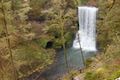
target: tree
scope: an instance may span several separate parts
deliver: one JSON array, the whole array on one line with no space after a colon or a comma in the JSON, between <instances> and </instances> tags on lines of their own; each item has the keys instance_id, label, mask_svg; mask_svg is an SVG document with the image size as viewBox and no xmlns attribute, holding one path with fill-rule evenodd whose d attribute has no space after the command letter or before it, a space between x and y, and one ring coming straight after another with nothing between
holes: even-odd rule
<instances>
[{"instance_id":1,"label":"tree","mask_svg":"<svg viewBox=\"0 0 120 80\"><path fill-rule=\"evenodd\" d=\"M0 73L1 74L2 74L2 78L4 80L8 79L9 80L16 80L17 78L17 74L16 76L17 72L16 74L16 69L14 64L12 51L10 42L8 28L8 23L10 26L10 21L9 23L10 19L10 15L6 16L9 12L10 14L9 7L11 7L10 2L11 1L5 1L1 0L0 4L1 2L1 12L2 16L1 20L2 22L2 26L0 27L3 27L3 31L5 35L4 36L7 46L6 44L6 48L8 52L9 53L5 54L4 53L5 53L7 52L1 53L3 54L5 55L3 56L2 57L1 55L1 59L10 61L6 64L4 65L9 65L9 68L5 70L5 69L2 68L1 71L2 73ZM7 58L9 59L2 58L3 57L5 56L8 56ZM5 67L3 65L5 64L1 64L2 67Z\"/></svg>"},{"instance_id":2,"label":"tree","mask_svg":"<svg viewBox=\"0 0 120 80\"><path fill-rule=\"evenodd\" d=\"M17 75L17 70L15 64L14 57L13 59L14 54L13 53L13 49L11 48L13 48L11 41L12 43L15 38L14 34L15 35L17 34L17 37L19 35L21 36L19 37L24 37L27 33L28 35L28 28L29 28L26 21L27 17L26 16L27 11L28 13L29 8L27 4L29 3L22 1L21 2L16 0L16 1L7 0L5 1L6 0L1 0L0 3L0 15L1 15L0 19L1 23L0 30L1 36L0 41L1 39L0 44L1 44L0 48L1 50L0 54L0 58L2 61L0 63L2 63L1 66L0 72L1 76L0 77L2 77L2 80L17 80L18 75L17 77L16 73ZM14 4L16 2L20 4L14 5ZM9 62L5 63L3 62L7 61ZM8 68L6 67L9 66ZM18 34L17 33L20 33Z\"/></svg>"}]
</instances>

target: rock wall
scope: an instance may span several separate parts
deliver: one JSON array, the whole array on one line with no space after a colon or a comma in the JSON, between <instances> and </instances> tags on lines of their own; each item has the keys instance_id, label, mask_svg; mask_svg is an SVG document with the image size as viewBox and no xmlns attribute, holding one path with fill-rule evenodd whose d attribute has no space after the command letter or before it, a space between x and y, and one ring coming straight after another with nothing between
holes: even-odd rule
<instances>
[{"instance_id":1,"label":"rock wall","mask_svg":"<svg viewBox=\"0 0 120 80\"><path fill-rule=\"evenodd\" d=\"M114 39L119 36L120 36L119 34L120 28L119 29L120 23L119 24L120 19L119 15L120 13L120 9L119 11L120 7L120 1L118 0L105 0L107 1L103 0L99 0L98 4L99 8L99 19L97 24L98 24L97 30L98 34L98 43L100 47L100 49L104 49L102 48L106 49L107 46L113 43L115 42L113 41L117 41L112 39Z\"/></svg>"}]
</instances>

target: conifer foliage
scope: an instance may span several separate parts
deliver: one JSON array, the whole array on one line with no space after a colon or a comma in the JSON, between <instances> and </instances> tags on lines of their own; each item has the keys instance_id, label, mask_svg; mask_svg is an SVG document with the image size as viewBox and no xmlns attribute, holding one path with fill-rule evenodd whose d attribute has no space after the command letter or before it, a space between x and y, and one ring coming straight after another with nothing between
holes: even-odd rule
<instances>
[{"instance_id":1,"label":"conifer foliage","mask_svg":"<svg viewBox=\"0 0 120 80\"><path fill-rule=\"evenodd\" d=\"M75 32L76 28L77 17L76 16L76 6L81 3L80 2L79 0L0 0L0 79L5 80L16 80L30 75L37 71L41 72L41 71L46 69L48 66L54 62L55 49L58 48L66 47L66 45L70 44L72 40L73 34ZM46 46L49 41L51 44L51 48L47 49L46 50ZM33 24L33 22L38 24L40 26L34 27L35 25L31 25L31 23ZM34 31L35 27L39 31L38 33Z\"/></svg>"},{"instance_id":2,"label":"conifer foliage","mask_svg":"<svg viewBox=\"0 0 120 80\"><path fill-rule=\"evenodd\" d=\"M39 39L35 39L35 34L32 30L31 24L28 19L28 13L31 9L29 2L29 0L0 0L0 80L16 80L20 78L22 78L28 76L34 72L36 71L40 71L45 68L47 67L47 65L51 64L53 61L55 51L52 49L46 50L40 47Z\"/></svg>"}]
</instances>

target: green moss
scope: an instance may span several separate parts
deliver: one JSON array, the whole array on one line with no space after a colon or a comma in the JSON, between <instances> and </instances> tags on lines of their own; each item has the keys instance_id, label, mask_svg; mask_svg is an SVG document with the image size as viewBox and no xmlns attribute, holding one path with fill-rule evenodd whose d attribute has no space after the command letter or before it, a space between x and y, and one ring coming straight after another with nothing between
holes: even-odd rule
<instances>
[{"instance_id":1,"label":"green moss","mask_svg":"<svg viewBox=\"0 0 120 80\"><path fill-rule=\"evenodd\" d=\"M113 72L111 76L108 77L111 77L107 79L109 80L115 80L115 79L120 77L120 70Z\"/></svg>"},{"instance_id":2,"label":"green moss","mask_svg":"<svg viewBox=\"0 0 120 80\"><path fill-rule=\"evenodd\" d=\"M53 47L56 48L62 48L62 42L64 42L60 39L56 39L55 38Z\"/></svg>"},{"instance_id":3,"label":"green moss","mask_svg":"<svg viewBox=\"0 0 120 80\"><path fill-rule=\"evenodd\" d=\"M34 40L35 44L36 42L38 46L44 48L46 47L48 42L51 41L53 41L54 38L52 36L46 35L41 35L39 39Z\"/></svg>"},{"instance_id":4,"label":"green moss","mask_svg":"<svg viewBox=\"0 0 120 80\"><path fill-rule=\"evenodd\" d=\"M102 75L99 73L91 72L87 72L84 78L86 80L104 80Z\"/></svg>"},{"instance_id":5,"label":"green moss","mask_svg":"<svg viewBox=\"0 0 120 80\"><path fill-rule=\"evenodd\" d=\"M81 4L83 4L88 3L86 2L90 0L88 0L81 0Z\"/></svg>"},{"instance_id":6,"label":"green moss","mask_svg":"<svg viewBox=\"0 0 120 80\"><path fill-rule=\"evenodd\" d=\"M67 32L65 35L65 39L66 43L65 41L66 45L70 45L72 43L73 37L73 33L71 32Z\"/></svg>"},{"instance_id":7,"label":"green moss","mask_svg":"<svg viewBox=\"0 0 120 80\"><path fill-rule=\"evenodd\" d=\"M93 61L90 57L89 59L87 59L85 63L87 68L88 67L90 66L90 65Z\"/></svg>"},{"instance_id":8,"label":"green moss","mask_svg":"<svg viewBox=\"0 0 120 80\"><path fill-rule=\"evenodd\" d=\"M46 47L47 43L49 40L43 38L38 40L37 41L38 45L39 45L44 48Z\"/></svg>"}]
</instances>

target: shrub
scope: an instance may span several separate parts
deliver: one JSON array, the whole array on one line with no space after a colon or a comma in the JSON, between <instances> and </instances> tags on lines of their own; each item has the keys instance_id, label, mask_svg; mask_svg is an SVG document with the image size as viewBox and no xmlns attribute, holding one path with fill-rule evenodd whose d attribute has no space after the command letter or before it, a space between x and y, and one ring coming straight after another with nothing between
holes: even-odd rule
<instances>
[{"instance_id":1,"label":"shrub","mask_svg":"<svg viewBox=\"0 0 120 80\"><path fill-rule=\"evenodd\" d=\"M103 80L103 78L102 74L93 72L87 72L84 78L86 80Z\"/></svg>"}]
</instances>

